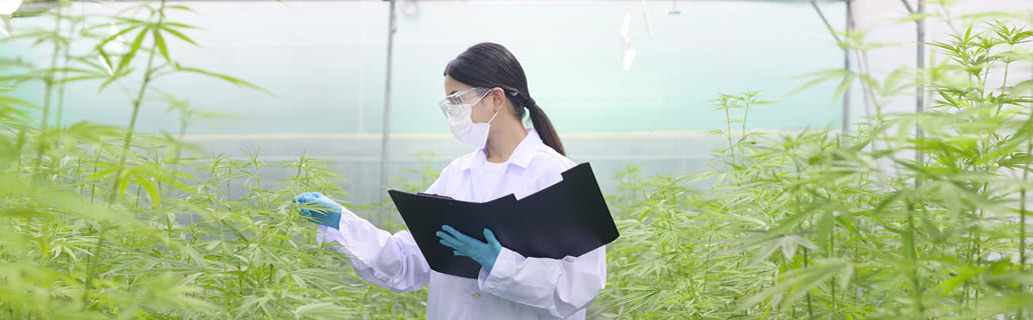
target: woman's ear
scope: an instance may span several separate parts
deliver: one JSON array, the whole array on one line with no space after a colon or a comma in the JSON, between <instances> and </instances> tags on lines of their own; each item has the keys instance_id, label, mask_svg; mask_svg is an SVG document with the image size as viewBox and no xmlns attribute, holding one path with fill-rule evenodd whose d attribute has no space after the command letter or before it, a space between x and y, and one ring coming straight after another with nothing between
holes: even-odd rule
<instances>
[{"instance_id":1,"label":"woman's ear","mask_svg":"<svg viewBox=\"0 0 1033 320\"><path fill-rule=\"evenodd\" d=\"M492 99L492 105L494 111L500 111L504 106L507 99L505 95L505 91L502 89L497 87L492 89L490 94Z\"/></svg>"}]
</instances>

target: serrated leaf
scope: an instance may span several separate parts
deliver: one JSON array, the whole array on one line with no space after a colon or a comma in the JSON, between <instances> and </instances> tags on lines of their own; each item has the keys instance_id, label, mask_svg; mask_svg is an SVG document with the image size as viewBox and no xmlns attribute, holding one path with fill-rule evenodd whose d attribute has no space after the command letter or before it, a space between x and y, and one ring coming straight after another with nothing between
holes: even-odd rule
<instances>
[{"instance_id":1,"label":"serrated leaf","mask_svg":"<svg viewBox=\"0 0 1033 320\"><path fill-rule=\"evenodd\" d=\"M238 78L223 74L213 72L197 68L188 67L184 67L180 65L176 64L175 66L178 71L188 72L200 74L220 79L235 85L248 88L254 89L271 95L271 92L263 88L251 83Z\"/></svg>"},{"instance_id":2,"label":"serrated leaf","mask_svg":"<svg viewBox=\"0 0 1033 320\"><path fill-rule=\"evenodd\" d=\"M133 59L141 47L144 40L150 28L145 28L139 32L134 40L131 45L129 51L126 55L122 57L116 70L119 71L125 70L125 69Z\"/></svg>"},{"instance_id":3,"label":"serrated leaf","mask_svg":"<svg viewBox=\"0 0 1033 320\"><path fill-rule=\"evenodd\" d=\"M166 9L180 10L185 11L192 12L196 12L191 8L187 6L183 5L165 5Z\"/></svg>"},{"instance_id":4,"label":"serrated leaf","mask_svg":"<svg viewBox=\"0 0 1033 320\"><path fill-rule=\"evenodd\" d=\"M787 96L795 95L809 88L824 82L835 79L846 77L853 74L852 71L844 69L830 69L807 74L800 77L809 78L814 78L803 85L790 92Z\"/></svg>"},{"instance_id":5,"label":"serrated leaf","mask_svg":"<svg viewBox=\"0 0 1033 320\"><path fill-rule=\"evenodd\" d=\"M195 41L190 38L179 31L167 26L162 26L162 29L180 39L196 46L199 46Z\"/></svg>"},{"instance_id":6,"label":"serrated leaf","mask_svg":"<svg viewBox=\"0 0 1033 320\"><path fill-rule=\"evenodd\" d=\"M165 60L171 63L172 61L169 54L166 44L162 35L161 34L160 29L155 28L153 31L154 42L161 55L165 58Z\"/></svg>"},{"instance_id":7,"label":"serrated leaf","mask_svg":"<svg viewBox=\"0 0 1033 320\"><path fill-rule=\"evenodd\" d=\"M925 12L921 13L912 13L907 16L903 18L897 19L898 22L913 22L927 18L935 15L936 14Z\"/></svg>"}]
</instances>

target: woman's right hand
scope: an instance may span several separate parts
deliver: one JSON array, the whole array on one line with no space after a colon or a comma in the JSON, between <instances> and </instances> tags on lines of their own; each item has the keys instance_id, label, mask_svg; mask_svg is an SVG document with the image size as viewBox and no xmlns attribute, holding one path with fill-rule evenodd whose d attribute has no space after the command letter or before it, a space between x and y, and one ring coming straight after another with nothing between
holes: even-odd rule
<instances>
[{"instance_id":1,"label":"woman's right hand","mask_svg":"<svg viewBox=\"0 0 1033 320\"><path fill-rule=\"evenodd\" d=\"M300 206L299 214L306 217L317 224L333 228L339 228L339 223L343 207L339 204L318 192L306 192L294 197L293 201Z\"/></svg>"}]
</instances>

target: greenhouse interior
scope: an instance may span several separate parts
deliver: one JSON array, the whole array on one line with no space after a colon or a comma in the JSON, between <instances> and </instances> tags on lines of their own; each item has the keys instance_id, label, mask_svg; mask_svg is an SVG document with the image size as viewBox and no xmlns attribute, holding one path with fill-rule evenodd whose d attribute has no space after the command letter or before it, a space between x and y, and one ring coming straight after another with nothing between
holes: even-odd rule
<instances>
[{"instance_id":1,"label":"greenhouse interior","mask_svg":"<svg viewBox=\"0 0 1033 320\"><path fill-rule=\"evenodd\" d=\"M0 0L0 286L1 319L1033 319L1033 182L1033 2L1026 0L123 0Z\"/></svg>"}]
</instances>

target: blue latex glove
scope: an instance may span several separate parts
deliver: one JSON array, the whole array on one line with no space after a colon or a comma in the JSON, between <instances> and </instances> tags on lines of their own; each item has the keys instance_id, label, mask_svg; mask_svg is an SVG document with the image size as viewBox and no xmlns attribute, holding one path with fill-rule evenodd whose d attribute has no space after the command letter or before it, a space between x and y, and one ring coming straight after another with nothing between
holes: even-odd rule
<instances>
[{"instance_id":1,"label":"blue latex glove","mask_svg":"<svg viewBox=\"0 0 1033 320\"><path fill-rule=\"evenodd\" d=\"M490 272L501 250L501 246L492 232L488 229L484 229L483 234L488 242L486 243L466 235L445 224L440 231L436 232L436 235L441 238L440 243L453 249L456 256L467 256L482 265L487 272Z\"/></svg>"},{"instance_id":2,"label":"blue latex glove","mask_svg":"<svg viewBox=\"0 0 1033 320\"><path fill-rule=\"evenodd\" d=\"M293 202L302 207L299 211L300 215L308 217L315 223L329 227L338 228L343 207L337 203L318 192L305 192L293 198Z\"/></svg>"}]
</instances>

